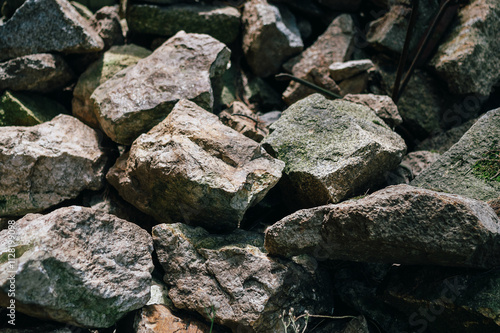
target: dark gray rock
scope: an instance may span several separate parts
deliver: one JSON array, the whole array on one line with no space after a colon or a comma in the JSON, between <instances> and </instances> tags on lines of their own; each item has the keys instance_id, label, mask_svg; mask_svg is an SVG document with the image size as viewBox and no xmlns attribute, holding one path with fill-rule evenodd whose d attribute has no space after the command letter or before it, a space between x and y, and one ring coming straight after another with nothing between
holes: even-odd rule
<instances>
[{"instance_id":1,"label":"dark gray rock","mask_svg":"<svg viewBox=\"0 0 500 333\"><path fill-rule=\"evenodd\" d=\"M90 26L88 21L84 19L68 1L64 0L27 0L15 13L10 19L0 26L0 60L4 60L31 54L47 52L78 53L85 53L101 51L104 46L104 42Z\"/></svg>"},{"instance_id":2,"label":"dark gray rock","mask_svg":"<svg viewBox=\"0 0 500 333\"><path fill-rule=\"evenodd\" d=\"M92 24L91 25L98 34L102 39L104 43L104 50L108 50L111 46L116 45L124 45L124 36L120 22L120 19L117 6L105 6L97 11L93 16L91 20Z\"/></svg>"},{"instance_id":3,"label":"dark gray rock","mask_svg":"<svg viewBox=\"0 0 500 333\"><path fill-rule=\"evenodd\" d=\"M500 108L488 112L476 121L463 137L434 163L413 180L412 185L450 193L458 194L485 201L496 198L500 195L500 170L499 166L500 134Z\"/></svg>"},{"instance_id":4,"label":"dark gray rock","mask_svg":"<svg viewBox=\"0 0 500 333\"><path fill-rule=\"evenodd\" d=\"M60 55L48 54L33 54L9 60L0 64L0 91L7 89L17 91L25 91L48 92L63 88L73 77L73 73L66 61Z\"/></svg>"},{"instance_id":5,"label":"dark gray rock","mask_svg":"<svg viewBox=\"0 0 500 333\"><path fill-rule=\"evenodd\" d=\"M9 289L9 276L14 270L16 288L15 293L16 307L18 311L38 318L49 319L82 327L99 328L110 327L125 314L146 304L150 296L151 276L153 265L151 254L153 250L151 235L136 225L111 215L98 213L89 208L72 206L56 210L46 215L30 214L15 222L14 247L17 254L15 261L0 260L0 305L5 307L9 299L6 295ZM0 258L7 258L10 243L3 241L0 245ZM8 239L9 230L2 230L0 234L1 239Z\"/></svg>"},{"instance_id":6,"label":"dark gray rock","mask_svg":"<svg viewBox=\"0 0 500 333\"><path fill-rule=\"evenodd\" d=\"M290 256L302 254L321 255L323 259L336 259L354 261L411 264L428 264L463 267L491 268L500 264L500 220L492 209L484 202L455 195L421 189L407 185L398 185L388 187L361 199L299 211L279 221L266 230L265 248L272 254Z\"/></svg>"}]
</instances>

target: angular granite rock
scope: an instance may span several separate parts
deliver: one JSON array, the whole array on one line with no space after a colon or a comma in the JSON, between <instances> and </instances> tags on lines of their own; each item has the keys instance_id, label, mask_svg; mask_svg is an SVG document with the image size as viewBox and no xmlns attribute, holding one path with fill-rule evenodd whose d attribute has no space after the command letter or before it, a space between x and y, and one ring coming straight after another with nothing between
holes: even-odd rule
<instances>
[{"instance_id":1,"label":"angular granite rock","mask_svg":"<svg viewBox=\"0 0 500 333\"><path fill-rule=\"evenodd\" d=\"M49 92L61 88L73 78L73 72L62 56L58 55L42 53L43 54L34 54L20 57L1 63L0 64L0 91L6 89L18 91L26 91Z\"/></svg>"},{"instance_id":2,"label":"angular granite rock","mask_svg":"<svg viewBox=\"0 0 500 333\"><path fill-rule=\"evenodd\" d=\"M320 256L324 259L336 259L354 261L411 264L426 264L463 267L491 268L500 264L500 220L490 206L481 201L460 196L427 190L405 185L397 185L385 188L361 199L299 211L277 222L266 230L265 248L272 254L277 254L289 257L301 254Z\"/></svg>"},{"instance_id":3,"label":"angular granite rock","mask_svg":"<svg viewBox=\"0 0 500 333\"><path fill-rule=\"evenodd\" d=\"M149 56L143 59L139 60L137 64L121 71L98 87L93 93L91 97L94 104L94 111L103 130L114 141L121 144L129 145L141 134L146 132L165 118L180 99L189 99L207 110L211 110L214 103L214 87L224 71L229 60L230 50L223 44L212 37L202 34L188 34L181 31L164 43Z\"/></svg>"},{"instance_id":4,"label":"angular granite rock","mask_svg":"<svg viewBox=\"0 0 500 333\"><path fill-rule=\"evenodd\" d=\"M80 53L96 52L102 50L104 46L103 41L90 26L88 21L83 18L67 0L27 0L15 13L12 17L0 26L0 61L31 54L47 52Z\"/></svg>"},{"instance_id":5,"label":"angular granite rock","mask_svg":"<svg viewBox=\"0 0 500 333\"><path fill-rule=\"evenodd\" d=\"M107 159L105 149L101 146L99 134L75 118L67 115L59 115L49 122L30 127L0 127L0 134L0 199L0 216L7 216L12 215L19 216L31 212L38 212L55 205L67 199L76 198L83 189L98 190L103 186L104 178L104 170Z\"/></svg>"},{"instance_id":6,"label":"angular granite rock","mask_svg":"<svg viewBox=\"0 0 500 333\"><path fill-rule=\"evenodd\" d=\"M220 120L226 125L234 129L249 138L258 142L261 142L263 138L267 135L269 131L265 125L256 114L251 111L244 103L235 100L229 108L221 112L219 115Z\"/></svg>"},{"instance_id":7,"label":"angular granite rock","mask_svg":"<svg viewBox=\"0 0 500 333\"><path fill-rule=\"evenodd\" d=\"M283 66L287 71L298 77L304 77L312 68L319 67L324 67L328 68L333 62L343 62L349 60L354 48L354 23L350 14L342 14L332 21L325 32L308 48L299 55L286 62Z\"/></svg>"},{"instance_id":8,"label":"angular granite rock","mask_svg":"<svg viewBox=\"0 0 500 333\"><path fill-rule=\"evenodd\" d=\"M303 45L294 15L285 6L281 6L270 4L265 0L252 0L245 3L242 18L244 30L243 35L243 50L246 59L254 74L260 77L266 77L278 72L284 61L303 50Z\"/></svg>"},{"instance_id":9,"label":"angular granite rock","mask_svg":"<svg viewBox=\"0 0 500 333\"><path fill-rule=\"evenodd\" d=\"M0 97L0 126L33 126L50 120L59 114L67 113L66 109L59 103L41 95L28 93L15 92L5 91Z\"/></svg>"},{"instance_id":10,"label":"angular granite rock","mask_svg":"<svg viewBox=\"0 0 500 333\"><path fill-rule=\"evenodd\" d=\"M286 163L283 181L286 197L301 207L309 207L338 202L378 181L385 172L397 167L407 148L402 138L391 130L368 107L342 100L331 101L316 93L290 106L270 128L271 134L264 139L263 144L274 156Z\"/></svg>"},{"instance_id":11,"label":"angular granite rock","mask_svg":"<svg viewBox=\"0 0 500 333\"><path fill-rule=\"evenodd\" d=\"M500 29L500 3L496 0L475 0L460 10L458 23L452 30L440 47L431 62L439 76L446 81L451 92L459 94L472 94L489 95L493 87L500 79L500 62L491 59L497 59L500 52L500 39L498 33Z\"/></svg>"},{"instance_id":12,"label":"angular granite rock","mask_svg":"<svg viewBox=\"0 0 500 333\"><path fill-rule=\"evenodd\" d=\"M93 16L91 20L92 22L91 26L98 34L102 39L104 43L104 50L108 50L111 46L116 45L124 45L124 36L120 22L120 19L118 7L112 6L105 6L98 10Z\"/></svg>"},{"instance_id":13,"label":"angular granite rock","mask_svg":"<svg viewBox=\"0 0 500 333\"><path fill-rule=\"evenodd\" d=\"M166 119L135 141L129 153L120 157L107 176L108 181L117 189L123 198L159 221L169 223L182 221L186 223L199 225L212 230L225 230L237 228L246 210L261 200L265 195L280 179L284 163L270 157L259 144L221 123L217 116L186 100L180 100Z\"/></svg>"},{"instance_id":14,"label":"angular granite rock","mask_svg":"<svg viewBox=\"0 0 500 333\"><path fill-rule=\"evenodd\" d=\"M496 198L500 196L500 171L499 163L500 139L500 108L486 113L464 134L462 138L445 153L434 163L413 180L412 185L444 192L457 194L485 201Z\"/></svg>"},{"instance_id":15,"label":"angular granite rock","mask_svg":"<svg viewBox=\"0 0 500 333\"><path fill-rule=\"evenodd\" d=\"M364 59L360 60L355 60L344 62L334 62L328 67L331 78L337 82L350 78L366 71L374 66L373 62L369 59Z\"/></svg>"},{"instance_id":16,"label":"angular granite rock","mask_svg":"<svg viewBox=\"0 0 500 333\"><path fill-rule=\"evenodd\" d=\"M170 225L164 224L154 226L153 237L159 260L165 271L164 281L170 286L169 296L177 308L196 311L208 320L212 306L216 323L230 327L233 332L285 332L280 318L284 310L294 309L295 313L302 314L307 309L310 313L321 314L331 310L333 306L331 291L324 276L317 268L317 263L309 257L305 256L294 258L294 262L267 256L263 250L263 239L261 234L239 229L228 235L211 235L202 228L193 228L180 223Z\"/></svg>"},{"instance_id":17,"label":"angular granite rock","mask_svg":"<svg viewBox=\"0 0 500 333\"><path fill-rule=\"evenodd\" d=\"M132 4L127 12L127 22L131 32L158 35L170 37L182 30L189 33L197 33L210 35L224 44L228 44L234 41L239 34L241 22L240 21L241 14L236 8L225 5L179 4L167 6L160 6L149 4Z\"/></svg>"},{"instance_id":18,"label":"angular granite rock","mask_svg":"<svg viewBox=\"0 0 500 333\"><path fill-rule=\"evenodd\" d=\"M0 242L0 305L6 308L8 300L9 276L14 270L16 288L15 293L16 309L31 316L58 321L83 327L99 328L110 327L125 314L146 304L150 296L151 276L153 265L151 254L153 250L151 235L136 225L108 214L99 214L88 207L72 206L58 209L46 215L30 214L15 222L14 232L16 261L8 260L9 242ZM8 239L9 230L2 230L0 234L1 239Z\"/></svg>"},{"instance_id":19,"label":"angular granite rock","mask_svg":"<svg viewBox=\"0 0 500 333\"><path fill-rule=\"evenodd\" d=\"M500 268L485 271L419 266L414 267L402 266L393 268L387 278L384 288L380 290L379 296L388 304L411 317L412 331L447 332L466 332L471 333L496 332L500 330Z\"/></svg>"},{"instance_id":20,"label":"angular granite rock","mask_svg":"<svg viewBox=\"0 0 500 333\"><path fill-rule=\"evenodd\" d=\"M398 108L390 97L385 95L363 94L349 94L343 97L343 99L348 101L367 106L375 112L386 124L392 128L394 128L402 123L403 121L398 111Z\"/></svg>"},{"instance_id":21,"label":"angular granite rock","mask_svg":"<svg viewBox=\"0 0 500 333\"><path fill-rule=\"evenodd\" d=\"M95 89L100 85L112 77L118 72L132 65L135 65L141 59L150 55L151 51L133 44L119 46L114 46L102 55L100 59L88 67L86 71L80 76L73 92L72 109L73 115L88 125L94 128L99 128L99 123L93 111L93 104L90 98Z\"/></svg>"}]
</instances>

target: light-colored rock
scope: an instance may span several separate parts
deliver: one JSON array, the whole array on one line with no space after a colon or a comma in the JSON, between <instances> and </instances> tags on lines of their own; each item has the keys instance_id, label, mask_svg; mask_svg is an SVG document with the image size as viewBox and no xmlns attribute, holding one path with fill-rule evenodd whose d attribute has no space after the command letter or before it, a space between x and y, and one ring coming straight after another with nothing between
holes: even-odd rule
<instances>
[{"instance_id":1,"label":"light-colored rock","mask_svg":"<svg viewBox=\"0 0 500 333\"><path fill-rule=\"evenodd\" d=\"M440 331L477 333L488 332L496 332L500 330L500 321L499 317L500 309L500 272L498 268L486 271L464 270L436 267L406 266L392 268L384 286L379 292L379 296L387 304L412 318L412 328L415 332L419 331L440 332Z\"/></svg>"},{"instance_id":2,"label":"light-colored rock","mask_svg":"<svg viewBox=\"0 0 500 333\"><path fill-rule=\"evenodd\" d=\"M141 134L146 132L165 118L180 99L189 99L207 110L212 110L214 103L214 94L220 93L217 89L217 82L226 68L231 51L223 44L212 37L202 34L188 34L181 31L167 41L149 56L138 61L136 65L124 69L98 87L93 93L91 97L94 104L94 111L103 130L112 140L118 143L129 145Z\"/></svg>"},{"instance_id":3,"label":"light-colored rock","mask_svg":"<svg viewBox=\"0 0 500 333\"><path fill-rule=\"evenodd\" d=\"M355 60L344 62L334 62L328 67L331 78L337 82L353 77L357 75L366 71L374 66L373 62L369 59L364 59L362 60Z\"/></svg>"},{"instance_id":4,"label":"light-colored rock","mask_svg":"<svg viewBox=\"0 0 500 333\"><path fill-rule=\"evenodd\" d=\"M296 313L303 313L306 309L315 314L321 314L333 307L331 291L324 275L317 270L317 264L306 256L295 258L293 262L267 256L262 247L263 235L239 229L228 235L211 235L202 228L193 228L179 223L169 225L163 224L155 226L153 230L153 239L160 263L165 271L164 281L170 286L169 295L176 307L196 311L207 319L213 314L217 323L230 327L233 332L285 332L280 317L284 310L294 308Z\"/></svg>"},{"instance_id":5,"label":"light-colored rock","mask_svg":"<svg viewBox=\"0 0 500 333\"><path fill-rule=\"evenodd\" d=\"M339 88L346 94L360 94L366 92L367 87L369 78L369 72L363 72L355 76L345 79L338 83Z\"/></svg>"},{"instance_id":6,"label":"light-colored rock","mask_svg":"<svg viewBox=\"0 0 500 333\"><path fill-rule=\"evenodd\" d=\"M500 196L500 174L496 174L500 169L498 165L500 145L500 108L488 112L479 119L475 123L458 142L445 153L434 163L413 180L412 185L435 190L463 195L468 197L486 201ZM486 161L491 159L497 162Z\"/></svg>"},{"instance_id":7,"label":"light-colored rock","mask_svg":"<svg viewBox=\"0 0 500 333\"><path fill-rule=\"evenodd\" d=\"M15 222L15 246L17 257L15 261L4 260L0 261L0 305L5 307L8 301L9 277L15 271L15 289L16 310L31 316L58 321L83 327L99 328L110 327L125 314L146 304L149 298L153 264L151 254L153 249L151 236L144 230L134 224L110 215L98 213L87 207L72 206L58 209L46 215L30 214ZM7 258L9 243L3 241L0 245L0 258ZM2 230L0 234L1 239L8 239L9 230Z\"/></svg>"},{"instance_id":8,"label":"light-colored rock","mask_svg":"<svg viewBox=\"0 0 500 333\"><path fill-rule=\"evenodd\" d=\"M93 104L90 98L95 89L100 85L112 77L121 70L136 64L141 59L150 55L151 51L133 44L118 46L112 47L100 57L101 58L88 67L86 71L80 76L73 92L72 109L73 115L88 125L94 128L99 128L99 123L93 111Z\"/></svg>"},{"instance_id":9,"label":"light-colored rock","mask_svg":"<svg viewBox=\"0 0 500 333\"><path fill-rule=\"evenodd\" d=\"M403 121L398 111L397 107L389 96L384 95L364 94L347 94L343 99L348 101L367 106L375 112L386 124L392 128L394 128L402 123Z\"/></svg>"},{"instance_id":10,"label":"light-colored rock","mask_svg":"<svg viewBox=\"0 0 500 333\"><path fill-rule=\"evenodd\" d=\"M498 33L500 29L500 3L495 0L475 0L460 10L458 24L452 30L440 47L431 62L437 73L448 83L448 87L451 92L459 94L472 94L489 95L493 86L500 81L500 63L491 59L497 59L500 49L500 39Z\"/></svg>"},{"instance_id":11,"label":"light-colored rock","mask_svg":"<svg viewBox=\"0 0 500 333\"><path fill-rule=\"evenodd\" d=\"M66 109L60 104L46 97L36 94L5 91L0 97L0 126L33 126L50 120L59 114L63 113L67 113Z\"/></svg>"},{"instance_id":12,"label":"light-colored rock","mask_svg":"<svg viewBox=\"0 0 500 333\"><path fill-rule=\"evenodd\" d=\"M117 6L105 6L97 11L92 18L92 22L91 26L98 34L102 39L104 43L104 50L108 50L111 46L116 45L124 45L124 36L121 25Z\"/></svg>"},{"instance_id":13,"label":"light-colored rock","mask_svg":"<svg viewBox=\"0 0 500 333\"><path fill-rule=\"evenodd\" d=\"M330 76L327 68L323 67L316 67L311 69L303 79L340 96L341 96L345 93L342 90ZM291 82L287 88L283 93L283 99L287 105L291 105L296 102L308 96L319 92L302 84L298 82ZM326 96L328 98L332 97Z\"/></svg>"},{"instance_id":14,"label":"light-colored rock","mask_svg":"<svg viewBox=\"0 0 500 333\"><path fill-rule=\"evenodd\" d=\"M259 142L268 134L268 130L264 123L260 120L258 116L254 113L242 102L235 101L229 108L221 112L219 115L220 120L226 125L234 129L249 138L258 142Z\"/></svg>"},{"instance_id":15,"label":"light-colored rock","mask_svg":"<svg viewBox=\"0 0 500 333\"><path fill-rule=\"evenodd\" d=\"M402 138L391 130L368 107L342 100L331 101L316 93L290 106L270 128L271 134L264 139L263 144L275 157L286 162L283 183L287 199L302 207L309 207L338 202L378 181L385 172L398 166L407 148Z\"/></svg>"},{"instance_id":16,"label":"light-colored rock","mask_svg":"<svg viewBox=\"0 0 500 333\"><path fill-rule=\"evenodd\" d=\"M0 199L0 216L19 216L31 212L38 212L57 204L67 199L76 198L83 189L97 190L102 187L104 180L104 170L107 160L105 149L101 146L99 134L73 117L66 115L59 115L52 120L32 127L0 127L0 134Z\"/></svg>"},{"instance_id":17,"label":"light-colored rock","mask_svg":"<svg viewBox=\"0 0 500 333\"><path fill-rule=\"evenodd\" d=\"M80 2L74 1L70 1L71 5L75 8L80 15L87 20L91 20L94 14L93 13L89 8Z\"/></svg>"},{"instance_id":18,"label":"light-colored rock","mask_svg":"<svg viewBox=\"0 0 500 333\"><path fill-rule=\"evenodd\" d=\"M235 8L230 6L224 5L182 4L176 4L168 6L160 6L149 4L132 4L127 13L127 22L131 32L159 35L170 37L182 30L189 33L197 33L210 35L224 44L228 44L233 42L239 34L241 13Z\"/></svg>"},{"instance_id":19,"label":"light-colored rock","mask_svg":"<svg viewBox=\"0 0 500 333\"><path fill-rule=\"evenodd\" d=\"M211 329L207 324L196 319L183 316L179 316L175 314L165 305L156 304L144 307L136 314L134 322L133 331L135 333L208 333Z\"/></svg>"},{"instance_id":20,"label":"light-colored rock","mask_svg":"<svg viewBox=\"0 0 500 333\"><path fill-rule=\"evenodd\" d=\"M270 111L272 112L268 112L259 114L259 117L266 127L268 127L275 122L281 117L282 113L281 111Z\"/></svg>"},{"instance_id":21,"label":"light-colored rock","mask_svg":"<svg viewBox=\"0 0 500 333\"><path fill-rule=\"evenodd\" d=\"M350 59L354 46L354 37L355 31L353 19L349 14L342 14L332 21L325 32L308 48L299 55L286 62L283 66L287 71L292 73L298 77L304 77L312 68L319 67L324 67L328 68L333 62L344 62Z\"/></svg>"},{"instance_id":22,"label":"light-colored rock","mask_svg":"<svg viewBox=\"0 0 500 333\"><path fill-rule=\"evenodd\" d=\"M79 53L97 52L103 49L104 43L98 35L90 26L88 21L81 16L67 0L27 0L15 13L13 17L0 26L0 60L4 60L31 54L48 52Z\"/></svg>"},{"instance_id":23,"label":"light-colored rock","mask_svg":"<svg viewBox=\"0 0 500 333\"><path fill-rule=\"evenodd\" d=\"M190 224L200 225L211 230L222 230L233 229L237 227L247 209L261 200L280 178L284 163L269 156L259 144L226 126L214 115L187 100L181 100L175 107L167 118L147 133L140 136L131 147L130 153L121 157L107 175L107 179L119 192L122 197L144 212L152 216L159 221L169 223L181 221Z\"/></svg>"},{"instance_id":24,"label":"light-colored rock","mask_svg":"<svg viewBox=\"0 0 500 333\"><path fill-rule=\"evenodd\" d=\"M1 63L0 64L0 91L7 89L17 91L23 90L24 91L50 92L61 88L73 78L73 73L66 61L60 55L46 54L34 54L20 57Z\"/></svg>"},{"instance_id":25,"label":"light-colored rock","mask_svg":"<svg viewBox=\"0 0 500 333\"><path fill-rule=\"evenodd\" d=\"M350 200L339 204L301 210L279 221L266 230L265 247L271 254L287 256L306 254L319 256L323 259L336 259L354 261L411 264L427 264L447 266L489 268L499 265L500 235L500 220L486 203L465 197L422 189L406 185L398 185L388 187L359 200Z\"/></svg>"},{"instance_id":26,"label":"light-colored rock","mask_svg":"<svg viewBox=\"0 0 500 333\"><path fill-rule=\"evenodd\" d=\"M266 0L252 0L245 3L242 16L242 20L244 29L243 36L243 50L246 59L254 74L260 77L267 77L278 72L284 61L303 50L304 46L294 16L285 6L269 4Z\"/></svg>"}]
</instances>

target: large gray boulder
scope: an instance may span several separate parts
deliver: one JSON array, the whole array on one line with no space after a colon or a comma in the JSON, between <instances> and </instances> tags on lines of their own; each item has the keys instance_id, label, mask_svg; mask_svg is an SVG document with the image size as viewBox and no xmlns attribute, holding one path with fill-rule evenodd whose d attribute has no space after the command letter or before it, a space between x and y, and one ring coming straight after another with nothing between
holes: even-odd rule
<instances>
[{"instance_id":1,"label":"large gray boulder","mask_svg":"<svg viewBox=\"0 0 500 333\"><path fill-rule=\"evenodd\" d=\"M336 259L354 261L377 262L409 264L430 264L448 266L490 268L500 264L500 220L490 206L484 202L460 196L416 188L408 185L398 185L388 187L359 200L352 200L334 205L329 205L299 211L279 221L266 230L265 248L272 254L291 256L301 254L308 254L325 259Z\"/></svg>"},{"instance_id":2,"label":"large gray boulder","mask_svg":"<svg viewBox=\"0 0 500 333\"><path fill-rule=\"evenodd\" d=\"M107 51L95 62L89 66L83 74L81 74L73 91L72 110L73 115L88 125L94 128L99 128L99 123L94 113L92 100L90 98L96 88L111 78L120 71L128 67L136 64L139 60L151 55L151 51L139 46L132 44L120 46L113 46Z\"/></svg>"},{"instance_id":3,"label":"large gray boulder","mask_svg":"<svg viewBox=\"0 0 500 333\"><path fill-rule=\"evenodd\" d=\"M19 216L31 212L39 212L68 199L75 198L85 189L98 190L103 186L104 178L104 171L107 160L105 148L101 146L99 134L75 118L67 115L59 115L52 120L32 127L0 127L0 194L0 216L7 216L12 215Z\"/></svg>"},{"instance_id":4,"label":"large gray boulder","mask_svg":"<svg viewBox=\"0 0 500 333\"><path fill-rule=\"evenodd\" d=\"M262 247L263 235L239 229L228 235L212 235L201 228L193 228L180 223L170 225L164 224L153 227L153 238L158 258L165 271L164 280L170 287L169 296L177 308L196 311L207 319L214 314L215 322L229 327L235 332L285 332L280 316L292 308L296 314L303 314L306 309L311 313L323 314L333 307L331 291L324 275L317 270L317 264L308 257L294 258L294 262L267 256Z\"/></svg>"},{"instance_id":5,"label":"large gray boulder","mask_svg":"<svg viewBox=\"0 0 500 333\"><path fill-rule=\"evenodd\" d=\"M475 0L460 10L458 22L440 47L431 62L439 76L446 81L451 92L459 94L472 94L489 95L493 87L500 79L500 62L491 59L497 59L500 52L500 39L498 35L500 28L500 3L496 0Z\"/></svg>"},{"instance_id":6,"label":"large gray boulder","mask_svg":"<svg viewBox=\"0 0 500 333\"><path fill-rule=\"evenodd\" d=\"M73 78L73 72L62 56L50 54L33 54L9 60L0 64L0 91L7 89L17 91L25 91L48 92L56 90L63 87Z\"/></svg>"},{"instance_id":7,"label":"large gray boulder","mask_svg":"<svg viewBox=\"0 0 500 333\"><path fill-rule=\"evenodd\" d=\"M200 225L212 230L224 230L237 228L248 208L263 199L265 195L280 179L284 163L271 157L258 143L222 124L217 116L186 100L181 100L165 120L135 140L129 153L121 157L107 175L107 179L119 192L123 198L159 221L169 223L182 221L193 224Z\"/></svg>"},{"instance_id":8,"label":"large gray boulder","mask_svg":"<svg viewBox=\"0 0 500 333\"><path fill-rule=\"evenodd\" d=\"M243 50L246 59L254 74L260 77L266 77L278 72L283 62L303 50L303 43L293 14L286 7L267 3L267 0L251 0L245 4L242 17L244 29L243 36Z\"/></svg>"},{"instance_id":9,"label":"large gray boulder","mask_svg":"<svg viewBox=\"0 0 500 333\"><path fill-rule=\"evenodd\" d=\"M275 157L286 162L283 184L287 198L302 207L309 207L338 202L380 180L384 173L398 166L406 150L406 146L402 138L391 130L372 110L365 106L342 100L331 101L316 93L290 106L277 121L270 126L271 134L264 139L263 144Z\"/></svg>"},{"instance_id":10,"label":"large gray boulder","mask_svg":"<svg viewBox=\"0 0 500 333\"><path fill-rule=\"evenodd\" d=\"M118 143L129 145L141 134L146 132L165 118L180 99L189 99L207 110L211 110L214 105L214 89L226 68L231 51L223 44L210 36L202 34L188 34L181 31L164 43L149 56L138 61L138 63L119 72L112 78L100 85L93 93L91 97L94 104L94 111L103 130L112 140Z\"/></svg>"},{"instance_id":11,"label":"large gray boulder","mask_svg":"<svg viewBox=\"0 0 500 333\"><path fill-rule=\"evenodd\" d=\"M160 6L149 4L132 4L127 12L127 22L131 32L159 35L170 37L182 30L191 33L201 33L209 35L226 44L233 42L239 34L241 22L240 21L241 14L236 8L225 5L179 4L167 6Z\"/></svg>"},{"instance_id":12,"label":"large gray boulder","mask_svg":"<svg viewBox=\"0 0 500 333\"><path fill-rule=\"evenodd\" d=\"M90 26L89 22L83 18L67 0L27 0L14 14L10 19L0 26L0 61L21 56L37 53L51 52L74 53L83 53L96 52L102 50L104 46L104 42Z\"/></svg>"},{"instance_id":13,"label":"large gray boulder","mask_svg":"<svg viewBox=\"0 0 500 333\"><path fill-rule=\"evenodd\" d=\"M13 242L0 242L0 258L7 258L10 249L14 248L16 252L16 260L0 260L0 306L6 307L9 300L7 296L10 284L9 277L15 273L15 291L16 309L31 316L53 320L83 327L99 328L110 327L125 314L146 304L150 296L151 276L153 265L151 254L153 250L151 235L136 225L111 215L98 213L89 208L72 206L58 209L46 215L29 214L14 223L12 231L4 230L0 232L0 237L6 240L13 235Z\"/></svg>"},{"instance_id":14,"label":"large gray boulder","mask_svg":"<svg viewBox=\"0 0 500 333\"><path fill-rule=\"evenodd\" d=\"M468 197L486 201L500 196L500 159L499 155L500 147L500 108L486 113L466 132L458 142L454 145L435 162L412 181L412 185L435 190L463 195Z\"/></svg>"}]
</instances>

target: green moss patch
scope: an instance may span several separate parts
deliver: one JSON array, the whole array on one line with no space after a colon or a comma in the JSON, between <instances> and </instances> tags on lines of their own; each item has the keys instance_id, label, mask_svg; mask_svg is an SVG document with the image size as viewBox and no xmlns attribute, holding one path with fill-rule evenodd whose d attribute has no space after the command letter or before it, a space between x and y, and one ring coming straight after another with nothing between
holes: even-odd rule
<instances>
[{"instance_id":1,"label":"green moss patch","mask_svg":"<svg viewBox=\"0 0 500 333\"><path fill-rule=\"evenodd\" d=\"M500 149L491 149L483 155L484 157L475 163L473 167L472 167L474 175L482 179L495 181L500 182Z\"/></svg>"}]
</instances>

